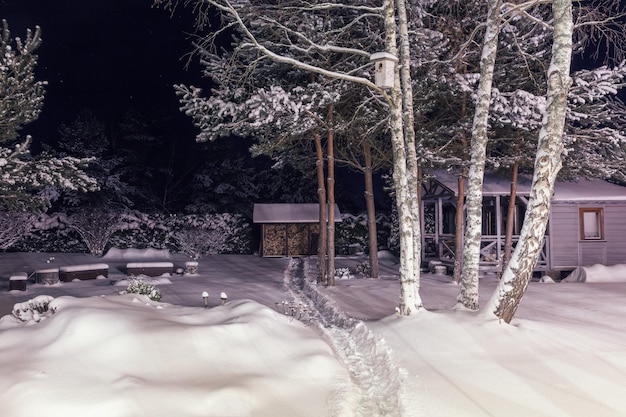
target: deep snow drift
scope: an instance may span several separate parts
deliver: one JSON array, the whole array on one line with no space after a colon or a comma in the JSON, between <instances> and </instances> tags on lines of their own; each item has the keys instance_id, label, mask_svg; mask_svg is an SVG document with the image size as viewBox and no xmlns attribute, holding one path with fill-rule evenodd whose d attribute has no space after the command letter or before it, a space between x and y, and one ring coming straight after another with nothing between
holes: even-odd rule
<instances>
[{"instance_id":1,"label":"deep snow drift","mask_svg":"<svg viewBox=\"0 0 626 417\"><path fill-rule=\"evenodd\" d=\"M90 298L61 297L53 300L49 307L54 313L29 326L16 325L17 320L7 315L0 323L0 366L3 375L0 385L0 415L15 417L49 416L100 416L104 417L137 416L317 416L331 414L333 392L337 393L347 376L327 345L310 329L303 324L252 301L238 300L210 309L181 307L151 302L145 296L129 295Z\"/></svg>"},{"instance_id":2,"label":"deep snow drift","mask_svg":"<svg viewBox=\"0 0 626 417\"><path fill-rule=\"evenodd\" d=\"M284 314L282 300L293 296L283 284L287 261L263 259L251 256L215 256L200 260L198 276L163 279L164 303L149 302L141 296L117 295L121 288L107 283L125 278L117 274L106 280L65 283L50 287L30 283L27 292L7 291L0 293L0 303L23 301L54 290L57 313L35 324L14 326L12 318L4 318L0 327L0 362L3 372L0 395L0 415L65 417L80 416L344 416L515 417L594 416L623 417L626 413L626 305L626 283L531 283L511 326L477 314L451 310L459 290L449 276L423 274L421 295L428 311L399 319L393 314L399 295L396 263L383 258L381 279L340 279L334 288L315 285L310 263L305 278L310 291L300 296L314 297L322 315L304 314L304 323ZM488 275L481 280L481 302L491 295L498 282ZM199 295L205 287L212 293L210 308L204 309ZM339 258L337 267L354 267L362 258ZM220 307L218 293L228 291L229 301ZM308 308L307 299L293 301L297 309ZM359 392L374 400L359 401Z\"/></svg>"}]
</instances>

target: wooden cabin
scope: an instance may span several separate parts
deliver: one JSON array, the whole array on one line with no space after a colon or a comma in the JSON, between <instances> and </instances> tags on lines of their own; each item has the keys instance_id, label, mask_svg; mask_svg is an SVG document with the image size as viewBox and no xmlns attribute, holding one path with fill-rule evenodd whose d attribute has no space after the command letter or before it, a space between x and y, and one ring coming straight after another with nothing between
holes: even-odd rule
<instances>
[{"instance_id":1,"label":"wooden cabin","mask_svg":"<svg viewBox=\"0 0 626 417\"><path fill-rule=\"evenodd\" d=\"M292 204L282 203L278 204L254 204L253 223L261 225L261 239L259 254L264 257L284 257L315 255L318 249L319 225L319 204L313 203ZM335 222L341 222L341 215L336 204L334 210Z\"/></svg>"},{"instance_id":2,"label":"wooden cabin","mask_svg":"<svg viewBox=\"0 0 626 417\"><path fill-rule=\"evenodd\" d=\"M581 180L576 182L556 181L548 226L543 247L535 267L535 271L552 271L563 274L580 266L588 266L596 264L610 265L626 263L626 188L600 180ZM443 171L436 171L428 176L422 186L423 251L425 259L438 259L447 264L454 263L456 209L458 189L458 177ZM481 271L500 271L505 241L506 221L510 191L510 179L493 173L486 173L483 188L483 218L481 252ZM513 245L517 242L525 214L532 178L521 174L518 179L514 216Z\"/></svg>"}]
</instances>

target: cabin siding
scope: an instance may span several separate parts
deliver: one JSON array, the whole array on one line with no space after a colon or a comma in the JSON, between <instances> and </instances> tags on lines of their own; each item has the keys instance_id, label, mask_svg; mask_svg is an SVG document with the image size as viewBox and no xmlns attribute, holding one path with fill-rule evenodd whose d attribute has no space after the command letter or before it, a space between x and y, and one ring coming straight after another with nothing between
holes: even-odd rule
<instances>
[{"instance_id":1,"label":"cabin siding","mask_svg":"<svg viewBox=\"0 0 626 417\"><path fill-rule=\"evenodd\" d=\"M606 256L606 265L622 264L626 263L626 204L611 204L605 206L605 234L607 243Z\"/></svg>"},{"instance_id":2,"label":"cabin siding","mask_svg":"<svg viewBox=\"0 0 626 417\"><path fill-rule=\"evenodd\" d=\"M605 241L580 241L579 250L580 262L580 266L589 266L597 264L606 264L607 254L607 245Z\"/></svg>"},{"instance_id":3,"label":"cabin siding","mask_svg":"<svg viewBox=\"0 0 626 417\"><path fill-rule=\"evenodd\" d=\"M535 268L539 270L570 271L580 266L591 265L598 263L607 265L626 264L626 187L599 180L580 179L576 181L556 181L554 189L545 246ZM422 185L422 208L424 216L423 247L429 249L424 255L432 254L445 261L454 260L454 223L447 221L443 207L453 205L457 201L458 179L456 175L445 171L435 171L428 174ZM507 198L510 194L510 179L491 172L486 172L483 185L483 195L488 203L495 200L495 205L483 205L483 218L491 216L492 222L482 222L492 228L483 231L481 248L490 250L481 251L481 260L500 261L503 252L505 212L506 207L499 204L501 198ZM518 203L527 204L532 184L532 176L521 174L518 178L517 189ZM582 230L581 216L591 222ZM426 227L430 219L434 227ZM587 238L582 237L580 233L587 233ZM597 225L602 225L602 230L598 229ZM581 208L589 209L581 212ZM445 228L449 223L452 227Z\"/></svg>"},{"instance_id":4,"label":"cabin siding","mask_svg":"<svg viewBox=\"0 0 626 417\"><path fill-rule=\"evenodd\" d=\"M579 245L578 206L574 205L563 205L553 204L551 209L550 224L550 242L551 246L549 252L551 257L550 268L554 269L565 268L574 268L578 265L579 255Z\"/></svg>"}]
</instances>

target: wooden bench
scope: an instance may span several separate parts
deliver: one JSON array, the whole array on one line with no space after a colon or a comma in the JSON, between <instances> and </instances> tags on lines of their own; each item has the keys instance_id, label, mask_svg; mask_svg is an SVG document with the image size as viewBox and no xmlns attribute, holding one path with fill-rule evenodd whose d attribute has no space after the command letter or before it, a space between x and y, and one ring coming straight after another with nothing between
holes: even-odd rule
<instances>
[{"instance_id":1,"label":"wooden bench","mask_svg":"<svg viewBox=\"0 0 626 417\"><path fill-rule=\"evenodd\" d=\"M45 269L37 270L34 272L36 281L36 283L50 285L55 284L59 282L59 268L49 268Z\"/></svg>"},{"instance_id":2,"label":"wooden bench","mask_svg":"<svg viewBox=\"0 0 626 417\"><path fill-rule=\"evenodd\" d=\"M86 280L95 279L99 277L107 278L109 267L107 264L100 263L96 264L88 264L82 265L66 266L59 268L59 277L62 282L70 282L77 279L80 280Z\"/></svg>"},{"instance_id":3,"label":"wooden bench","mask_svg":"<svg viewBox=\"0 0 626 417\"><path fill-rule=\"evenodd\" d=\"M10 276L9 281L9 291L14 290L25 291L27 287L27 281L28 277L26 272L20 272Z\"/></svg>"},{"instance_id":4,"label":"wooden bench","mask_svg":"<svg viewBox=\"0 0 626 417\"><path fill-rule=\"evenodd\" d=\"M172 262L132 262L126 264L126 271L127 275L144 275L153 277L162 275L167 274L171 274L174 270L174 266Z\"/></svg>"}]
</instances>

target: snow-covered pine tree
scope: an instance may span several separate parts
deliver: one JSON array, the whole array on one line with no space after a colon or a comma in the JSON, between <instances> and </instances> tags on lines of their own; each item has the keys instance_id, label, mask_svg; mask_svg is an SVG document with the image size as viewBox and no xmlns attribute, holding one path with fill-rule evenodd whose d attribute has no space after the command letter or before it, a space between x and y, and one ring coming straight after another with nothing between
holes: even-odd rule
<instances>
[{"instance_id":1,"label":"snow-covered pine tree","mask_svg":"<svg viewBox=\"0 0 626 417\"><path fill-rule=\"evenodd\" d=\"M36 81L34 73L38 58L35 52L41 44L41 29L37 26L34 31L28 29L25 38L19 38L12 39L7 21L3 19L0 40L0 143L14 141L23 126L34 121L38 118L43 106L45 81Z\"/></svg>"},{"instance_id":2,"label":"snow-covered pine tree","mask_svg":"<svg viewBox=\"0 0 626 417\"><path fill-rule=\"evenodd\" d=\"M44 154L34 157L30 154L31 136L21 139L17 136L23 126L34 121L39 117L43 104L45 82L35 80L35 69L37 62L36 50L41 44L41 31L38 26L34 31L28 30L24 39L17 37L12 40L7 21L3 20L0 41L0 145L0 168L3 174L0 183L0 195L3 209L20 211L31 210L42 210L48 207L50 201L56 199L62 190L79 191L95 190L97 186L95 180L87 175L83 169L91 160L90 158L54 157Z\"/></svg>"}]
</instances>

